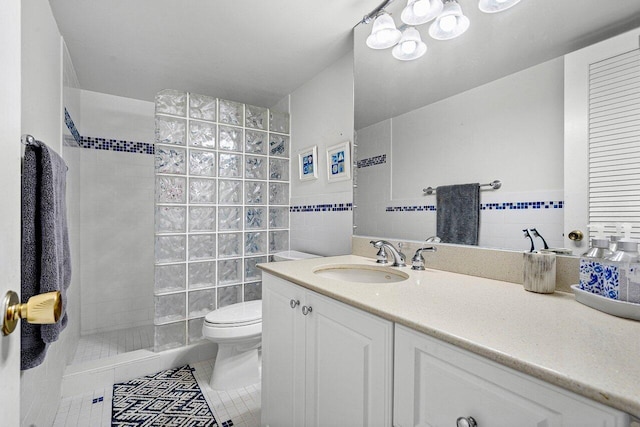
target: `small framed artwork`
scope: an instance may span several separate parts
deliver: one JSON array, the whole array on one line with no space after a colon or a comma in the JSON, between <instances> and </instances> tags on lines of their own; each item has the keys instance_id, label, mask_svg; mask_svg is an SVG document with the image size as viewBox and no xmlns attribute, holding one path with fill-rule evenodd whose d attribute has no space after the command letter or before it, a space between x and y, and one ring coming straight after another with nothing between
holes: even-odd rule
<instances>
[{"instance_id":1,"label":"small framed artwork","mask_svg":"<svg viewBox=\"0 0 640 427\"><path fill-rule=\"evenodd\" d=\"M351 175L351 168L350 145L349 141L346 141L327 148L327 163L328 181L331 182L346 180L350 179Z\"/></svg>"},{"instance_id":2,"label":"small framed artwork","mask_svg":"<svg viewBox=\"0 0 640 427\"><path fill-rule=\"evenodd\" d=\"M315 145L307 149L300 151L298 155L299 157L299 179L302 181L317 179L317 147Z\"/></svg>"}]
</instances>

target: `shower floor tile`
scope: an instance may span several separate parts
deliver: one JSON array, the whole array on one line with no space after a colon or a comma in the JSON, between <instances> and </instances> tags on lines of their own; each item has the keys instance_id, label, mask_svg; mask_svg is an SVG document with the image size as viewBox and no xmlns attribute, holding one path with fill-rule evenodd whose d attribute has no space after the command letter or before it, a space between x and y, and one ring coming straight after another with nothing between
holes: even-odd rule
<instances>
[{"instance_id":1,"label":"shower floor tile","mask_svg":"<svg viewBox=\"0 0 640 427\"><path fill-rule=\"evenodd\" d=\"M256 427L260 426L261 396L261 388L259 384L240 389L221 392L212 390L208 384L211 376L214 360L210 360L191 364L195 368L194 375L220 427L226 427L221 424L228 420L232 420L233 427ZM107 427L111 426L111 414L113 394L113 387L103 388L90 393L66 398L60 401L53 427L74 427L78 426Z\"/></svg>"},{"instance_id":2,"label":"shower floor tile","mask_svg":"<svg viewBox=\"0 0 640 427\"><path fill-rule=\"evenodd\" d=\"M71 363L73 365L90 361L102 359L120 354L143 349L151 349L153 346L154 332L153 325L148 325L113 331L106 332L83 336L80 338L77 350Z\"/></svg>"}]
</instances>

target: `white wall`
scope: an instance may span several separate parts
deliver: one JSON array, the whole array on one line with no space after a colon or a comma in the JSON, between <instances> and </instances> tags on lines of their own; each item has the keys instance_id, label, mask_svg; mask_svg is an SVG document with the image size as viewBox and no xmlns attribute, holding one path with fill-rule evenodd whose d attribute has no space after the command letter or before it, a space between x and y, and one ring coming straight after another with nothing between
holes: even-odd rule
<instances>
[{"instance_id":1,"label":"white wall","mask_svg":"<svg viewBox=\"0 0 640 427\"><path fill-rule=\"evenodd\" d=\"M62 101L63 64L62 53L62 40L49 6L49 2L45 0L22 1L22 133L28 133L43 141L63 156L70 169L67 176L67 201L72 261L72 281L67 293L68 300L66 309L69 317L68 323L59 340L50 345L44 363L37 367L21 373L21 425L35 425L40 426L51 425L55 417L60 394L62 376L68 360L75 350L79 336L80 315L79 310L79 297L78 250L77 241L78 231L74 206L77 187L77 159L73 152L66 152L62 145L62 128L63 124Z\"/></svg>"},{"instance_id":2,"label":"white wall","mask_svg":"<svg viewBox=\"0 0 640 427\"><path fill-rule=\"evenodd\" d=\"M563 180L563 60L558 58L482 86L358 131L358 160L387 154L387 163L358 169L356 198L356 214L357 234L419 240L436 234L435 211L386 212L385 207L435 206L435 196L421 196L424 187L474 182L487 183L497 179L503 181L502 189L495 191L482 191L480 204L562 200ZM552 246L562 246L562 209L526 209L522 210L481 210L480 246L525 249L529 247L523 236L522 229L536 227Z\"/></svg>"},{"instance_id":3,"label":"white wall","mask_svg":"<svg viewBox=\"0 0 640 427\"><path fill-rule=\"evenodd\" d=\"M82 280L82 335L86 334L153 324L154 244L154 155L81 148L81 241L82 263L80 269ZM80 91L82 118L81 135L90 137L152 143L154 139L154 103L82 90Z\"/></svg>"},{"instance_id":4,"label":"white wall","mask_svg":"<svg viewBox=\"0 0 640 427\"><path fill-rule=\"evenodd\" d=\"M348 140L353 143L354 108L353 89L353 54L349 53L321 72L290 95L292 147L291 154L291 207L297 206L346 204L352 202L352 180L327 183L326 147ZM352 219L351 210L341 211L328 210L320 212L291 212L291 249L324 255L333 255L351 253ZM300 181L298 177L298 151L315 145L318 147L318 180Z\"/></svg>"}]
</instances>

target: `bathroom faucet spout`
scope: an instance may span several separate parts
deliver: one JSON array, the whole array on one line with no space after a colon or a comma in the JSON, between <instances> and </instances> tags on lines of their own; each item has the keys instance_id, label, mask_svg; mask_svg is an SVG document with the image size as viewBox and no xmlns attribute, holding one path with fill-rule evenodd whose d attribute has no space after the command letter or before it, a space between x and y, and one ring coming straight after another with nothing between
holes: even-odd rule
<instances>
[{"instance_id":1,"label":"bathroom faucet spout","mask_svg":"<svg viewBox=\"0 0 640 427\"><path fill-rule=\"evenodd\" d=\"M369 242L376 248L381 249L387 249L392 255L394 259L392 266L397 267L405 267L406 265L404 254L398 251L390 242L383 240L373 241L373 240Z\"/></svg>"}]
</instances>

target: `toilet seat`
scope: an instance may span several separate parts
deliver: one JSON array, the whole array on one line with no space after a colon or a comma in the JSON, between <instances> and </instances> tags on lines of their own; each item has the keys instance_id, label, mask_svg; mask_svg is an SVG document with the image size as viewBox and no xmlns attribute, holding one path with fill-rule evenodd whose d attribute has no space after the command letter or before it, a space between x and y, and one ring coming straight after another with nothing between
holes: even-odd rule
<instances>
[{"instance_id":1,"label":"toilet seat","mask_svg":"<svg viewBox=\"0 0 640 427\"><path fill-rule=\"evenodd\" d=\"M205 323L211 326L220 327L231 327L251 325L262 322L262 300L256 300L254 301L242 302L223 307L217 310L210 312L205 318Z\"/></svg>"}]
</instances>

